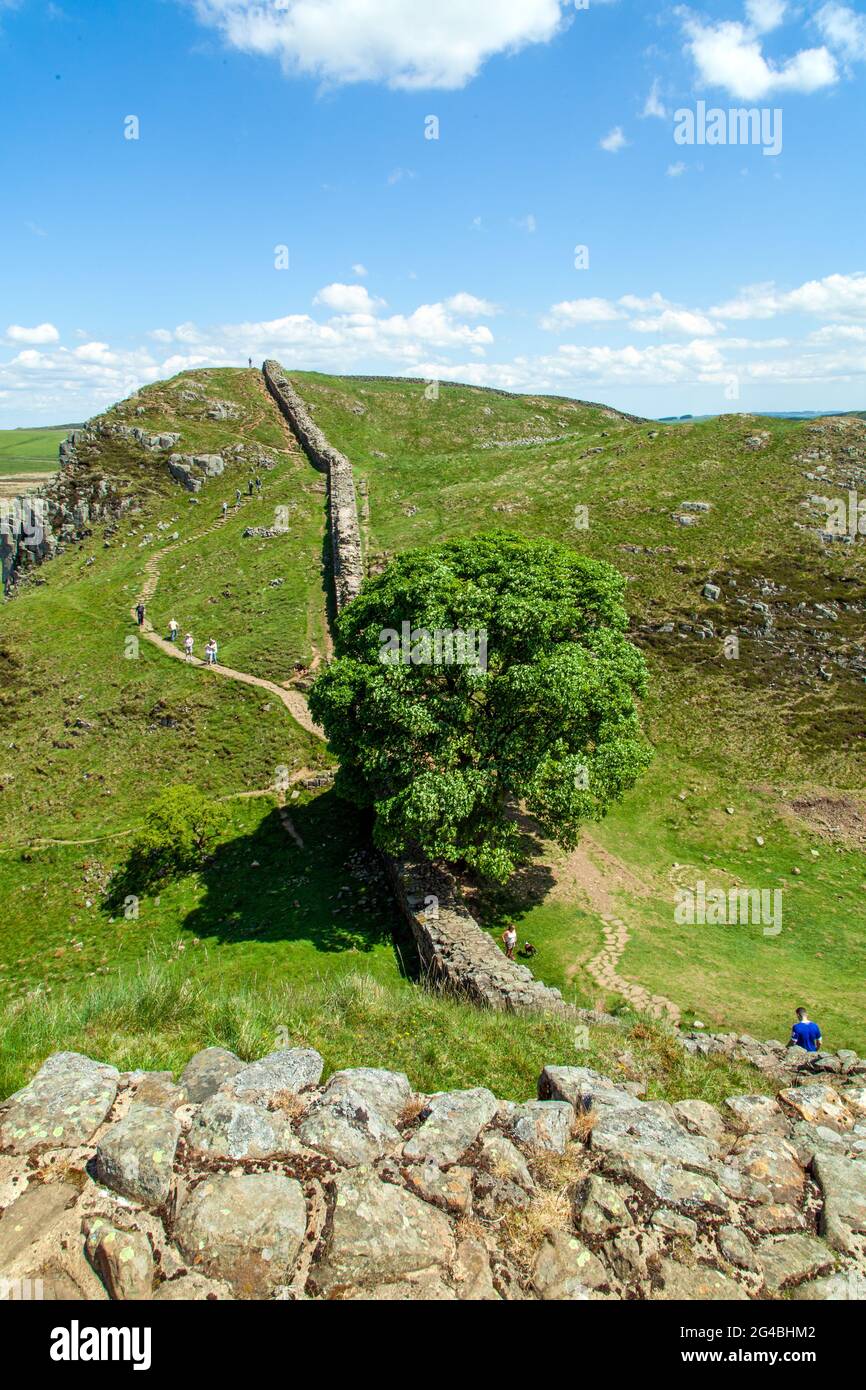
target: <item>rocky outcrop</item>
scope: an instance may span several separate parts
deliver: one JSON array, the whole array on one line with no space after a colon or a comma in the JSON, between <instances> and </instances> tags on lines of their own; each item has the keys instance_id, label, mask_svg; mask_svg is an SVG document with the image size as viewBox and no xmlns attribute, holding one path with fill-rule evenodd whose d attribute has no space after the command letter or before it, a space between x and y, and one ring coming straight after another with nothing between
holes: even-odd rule
<instances>
[{"instance_id":1,"label":"rocky outcrop","mask_svg":"<svg viewBox=\"0 0 866 1390\"><path fill-rule=\"evenodd\" d=\"M173 453L168 460L168 470L172 477L188 491L195 493L199 492L204 482L211 478L221 476L225 469L225 462L222 456L217 454L197 455L188 455Z\"/></svg>"},{"instance_id":2,"label":"rocky outcrop","mask_svg":"<svg viewBox=\"0 0 866 1390\"><path fill-rule=\"evenodd\" d=\"M338 1071L322 1086L323 1058L300 1046L246 1064L225 1049L209 1048L192 1059L176 1084L166 1073L125 1073L72 1052L51 1056L34 1079L0 1108L0 1281L41 1279L51 1298L128 1300L337 1299L381 1301L863 1299L866 1288L866 1095L853 1071L818 1082L810 1072L779 1094L733 1096L721 1110L700 1101L643 1101L641 1081L621 1086L591 1069L550 1065L540 1075L536 1097L514 1105L484 1088L417 1094L404 1074L370 1067Z\"/></svg>"},{"instance_id":3,"label":"rocky outcrop","mask_svg":"<svg viewBox=\"0 0 866 1390\"><path fill-rule=\"evenodd\" d=\"M266 385L308 457L315 467L326 474L328 480L329 510L335 590L338 612L359 594L363 581L363 567L355 488L351 465L348 459L331 445L313 420L307 408L279 363L268 359L262 369Z\"/></svg>"}]
</instances>

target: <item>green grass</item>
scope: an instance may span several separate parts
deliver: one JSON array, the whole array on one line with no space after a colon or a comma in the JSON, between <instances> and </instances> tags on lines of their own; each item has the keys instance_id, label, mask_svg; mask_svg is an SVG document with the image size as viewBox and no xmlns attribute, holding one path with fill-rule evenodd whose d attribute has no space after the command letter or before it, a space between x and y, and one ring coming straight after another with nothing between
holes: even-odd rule
<instances>
[{"instance_id":1,"label":"green grass","mask_svg":"<svg viewBox=\"0 0 866 1390\"><path fill-rule=\"evenodd\" d=\"M367 832L331 793L291 805L303 852L280 829L273 798L240 796L272 787L277 768L326 767L329 755L270 695L173 662L136 637L129 611L142 586L147 559L164 550L150 615L159 629L173 616L202 643L215 635L223 663L281 681L326 652L327 553L322 479L294 448L256 373L224 370L191 372L147 388L109 414L153 431L179 430L185 453L264 449L276 465L262 474L265 489L211 531L250 470L244 457L190 501L157 458L126 443L102 441L88 465L143 508L126 514L106 549L100 529L40 571L0 616L0 997L4 1087L19 1085L50 1050L73 1046L122 1064L180 1067L195 1048L218 1040L250 1057L270 1048L277 1027L321 1047L329 1065L401 1065L419 1087L488 1084L500 1094L524 1099L544 1062L577 1060L623 1076L620 1054L630 1050L657 1095L673 1099L757 1088L760 1078L685 1060L663 1030L598 1030L589 1053L575 1053L572 1029L556 1021L501 1018L430 996L403 977L413 958L387 895L351 874ZM643 717L658 757L639 789L592 834L647 890L611 890L632 936L619 968L710 1025L783 1037L793 1005L808 1003L833 1045L863 1046L863 840L863 686L851 678L815 683L813 658L744 640L740 662L725 662L718 642L640 635L653 675ZM422 385L300 375L299 382L326 434L352 458L371 505L362 527L367 559L497 525L562 540L625 569L634 624L712 617L720 634L737 618L736 596L760 597L770 580L775 632L794 645L811 628L811 652L862 643L864 566L860 546L824 552L797 526L809 491L796 455L815 442L803 424L730 418L668 428L632 423L600 407L442 386L438 402L425 401ZM102 892L155 794L181 781L229 801L231 825L212 863L141 901L137 921L106 911ZM481 916L494 931L506 906L540 950L536 971L580 1004L596 1003L600 992L583 969L602 944L599 917L559 852L546 846L508 903L484 897ZM769 941L753 929L674 927L671 870L676 861L708 880L785 888L783 935ZM796 815L791 802L809 795L848 799L853 826L836 840ZM674 526L670 511L689 498L715 504L690 530ZM245 527L273 524L275 507L288 507L288 537L243 538ZM709 576L723 577L724 603L710 606L699 592ZM772 434L768 450L747 455L742 440L762 427ZM209 420L208 398L233 402L236 420ZM836 624L814 613L815 597L840 606ZM574 506L589 506L590 530L574 529Z\"/></svg>"},{"instance_id":2,"label":"green grass","mask_svg":"<svg viewBox=\"0 0 866 1390\"><path fill-rule=\"evenodd\" d=\"M0 477L11 474L52 471L58 467L58 449L71 427L58 428L0 429Z\"/></svg>"},{"instance_id":3,"label":"green grass","mask_svg":"<svg viewBox=\"0 0 866 1390\"><path fill-rule=\"evenodd\" d=\"M619 969L710 1026L786 1037L793 1007L806 1002L835 1046L864 1047L864 885L866 697L862 678L838 668L829 684L816 677L826 652L863 653L866 576L863 546L823 548L805 529L807 495L824 489L802 476L816 465L797 456L819 447L844 470L851 450L863 457L866 432L858 418L834 423L828 436L816 437L811 423L732 416L673 426L630 423L603 411L549 398L508 398L469 387L441 385L438 401L426 400L423 385L299 374L299 385L327 436L353 460L370 496L364 541L368 559L501 525L532 537L550 537L617 566L629 576L627 598L636 638L650 661L651 685L642 716L657 757L639 787L591 834L648 887L644 895L614 889L614 907L632 933ZM580 1003L592 1002L602 993L583 968L602 946L599 912L570 878L567 858L548 845L536 859L531 885L515 884L505 905L494 896L482 902L482 919L498 932L506 909L519 917L521 934L541 948L532 969ZM682 887L703 878L711 885L783 889L783 932L768 940L759 927L677 927L673 920L673 864L691 866ZM739 660L726 660L721 640L750 613L736 599L767 602L773 617L772 642L742 636ZM828 797L849 808L851 831L834 837L792 812L797 797ZM708 620L714 623L717 638L640 633L640 625ZM712 504L693 527L681 528L671 517L685 500ZM711 605L700 592L709 578L722 585L722 601ZM762 430L770 435L766 449L749 451L743 441ZM589 530L575 528L575 507L589 507ZM835 605L836 622L814 609L815 602Z\"/></svg>"},{"instance_id":4,"label":"green grass","mask_svg":"<svg viewBox=\"0 0 866 1390\"><path fill-rule=\"evenodd\" d=\"M351 1066L377 1066L404 1071L421 1092L486 1085L500 1098L521 1101L535 1096L538 1075L546 1064L589 1065L623 1082L638 1075L648 1080L648 1096L671 1101L691 1097L719 1103L728 1095L769 1090L765 1078L747 1066L688 1058L666 1031L638 1020L619 1029L591 1029L589 1046L577 1046L573 1026L551 1015L519 1017L485 1010L428 992L404 980L382 980L359 968L335 977L277 981L248 974L239 982L190 973L187 962L149 962L118 979L94 982L82 991L18 1004L0 1013L4 1044L0 1060L0 1096L25 1083L47 1054L58 1049L78 1050L125 1068L181 1069L194 1051L211 1044L227 1047L249 1060L278 1047L308 1045L322 1052L327 1072Z\"/></svg>"}]
</instances>

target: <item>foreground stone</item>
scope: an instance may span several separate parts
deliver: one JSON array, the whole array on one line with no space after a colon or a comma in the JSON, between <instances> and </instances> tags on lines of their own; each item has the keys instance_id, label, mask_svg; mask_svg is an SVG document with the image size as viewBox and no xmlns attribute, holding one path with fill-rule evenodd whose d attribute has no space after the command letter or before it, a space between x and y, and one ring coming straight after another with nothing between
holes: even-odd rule
<instances>
[{"instance_id":1,"label":"foreground stone","mask_svg":"<svg viewBox=\"0 0 866 1390\"><path fill-rule=\"evenodd\" d=\"M175 1153L180 1133L180 1126L172 1114L162 1109L141 1106L131 1109L129 1115L110 1130L98 1144L96 1156L96 1169L99 1180L116 1192L152 1207L158 1207L167 1200L171 1188Z\"/></svg>"},{"instance_id":2,"label":"foreground stone","mask_svg":"<svg viewBox=\"0 0 866 1390\"><path fill-rule=\"evenodd\" d=\"M19 1153L65 1148L87 1143L105 1120L116 1098L119 1073L115 1068L74 1053L57 1053L48 1059L31 1082L7 1101L0 1122L0 1147L8 1147Z\"/></svg>"},{"instance_id":3,"label":"foreground stone","mask_svg":"<svg viewBox=\"0 0 866 1390\"><path fill-rule=\"evenodd\" d=\"M207 1180L194 1189L182 1205L175 1233L181 1251L199 1271L227 1282L239 1298L264 1298L288 1278L306 1230L306 1205L300 1183L278 1174L224 1175Z\"/></svg>"}]
</instances>

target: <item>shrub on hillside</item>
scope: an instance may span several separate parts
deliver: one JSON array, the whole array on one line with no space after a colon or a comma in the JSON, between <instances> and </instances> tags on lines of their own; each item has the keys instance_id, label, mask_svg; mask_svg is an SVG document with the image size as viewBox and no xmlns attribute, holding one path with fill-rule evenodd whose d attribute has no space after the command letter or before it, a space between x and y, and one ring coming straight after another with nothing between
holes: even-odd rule
<instances>
[{"instance_id":1,"label":"shrub on hillside","mask_svg":"<svg viewBox=\"0 0 866 1390\"><path fill-rule=\"evenodd\" d=\"M156 885L184 873L196 870L216 846L228 823L228 815L224 806L209 799L192 786L180 785L168 789L159 795L147 811L143 828L134 839L127 862L113 879L109 889L109 901L122 900L129 894L140 895Z\"/></svg>"},{"instance_id":2,"label":"shrub on hillside","mask_svg":"<svg viewBox=\"0 0 866 1390\"><path fill-rule=\"evenodd\" d=\"M356 805L375 809L374 839L391 854L418 851L433 859L464 862L489 878L505 882L524 855L516 812L524 807L546 833L565 848L574 848L581 823L601 819L648 765L652 756L639 728L636 701L647 685L644 658L626 638L625 580L611 565L581 556L563 545L494 532L400 556L343 611L337 626L334 659L312 689L309 705L340 761L335 790Z\"/></svg>"}]
</instances>

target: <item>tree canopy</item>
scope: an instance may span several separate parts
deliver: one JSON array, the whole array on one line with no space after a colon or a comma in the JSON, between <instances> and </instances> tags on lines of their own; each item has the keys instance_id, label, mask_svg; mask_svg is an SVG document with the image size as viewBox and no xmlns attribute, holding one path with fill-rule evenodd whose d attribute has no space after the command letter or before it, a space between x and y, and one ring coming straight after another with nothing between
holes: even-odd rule
<instances>
[{"instance_id":1,"label":"tree canopy","mask_svg":"<svg viewBox=\"0 0 866 1390\"><path fill-rule=\"evenodd\" d=\"M505 882L521 859L521 836L513 813L521 805L563 848L574 848L581 823L601 819L648 765L652 755L640 731L635 700L647 687L644 658L626 638L625 580L611 565L580 556L561 544L494 532L398 556L341 614L335 631L335 656L310 693L310 707L340 761L335 790L346 799L375 813L374 840L392 854L420 851L433 860L463 861L487 877Z\"/></svg>"}]
</instances>

